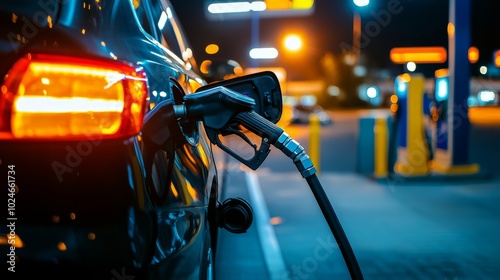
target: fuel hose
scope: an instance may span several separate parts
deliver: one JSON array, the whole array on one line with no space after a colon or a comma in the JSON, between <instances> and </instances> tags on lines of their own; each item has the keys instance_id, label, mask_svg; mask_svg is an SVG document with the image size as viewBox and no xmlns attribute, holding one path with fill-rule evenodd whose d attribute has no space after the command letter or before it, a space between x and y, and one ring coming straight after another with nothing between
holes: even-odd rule
<instances>
[{"instance_id":1,"label":"fuel hose","mask_svg":"<svg viewBox=\"0 0 500 280\"><path fill-rule=\"evenodd\" d=\"M241 124L254 133L262 137L271 144L282 151L286 155L291 158L302 176L307 182L338 245L350 274L351 279L362 280L363 276L356 258L348 239L334 210L316 174L316 170L311 160L301 145L290 137L282 129L253 111L239 113L234 119Z\"/></svg>"}]
</instances>

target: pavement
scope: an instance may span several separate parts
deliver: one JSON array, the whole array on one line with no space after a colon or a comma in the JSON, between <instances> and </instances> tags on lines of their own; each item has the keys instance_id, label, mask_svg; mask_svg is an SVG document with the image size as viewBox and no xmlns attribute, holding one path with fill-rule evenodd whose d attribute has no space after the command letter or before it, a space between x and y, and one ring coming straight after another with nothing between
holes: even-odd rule
<instances>
[{"instance_id":1,"label":"pavement","mask_svg":"<svg viewBox=\"0 0 500 280\"><path fill-rule=\"evenodd\" d=\"M469 176L432 176L420 178L373 178L355 171L355 149L356 138L349 129L357 124L348 114L343 122L343 115L334 115L336 138L325 140L336 144L334 149L323 153L322 169L317 175L341 223L365 279L437 279L441 280L484 279L500 279L500 169L497 164L500 153L497 144L500 137L500 128L477 126L471 128L470 162L481 164L481 173ZM290 160L278 152L272 151L265 164L256 171L249 170L233 160L227 163L226 187L222 193L222 198L238 196L248 200L256 213L254 222L247 233L236 235L221 230L217 263L218 280L244 280L351 279L341 253L318 205L305 179L301 177ZM258 201L261 195L264 203Z\"/></svg>"},{"instance_id":2,"label":"pavement","mask_svg":"<svg viewBox=\"0 0 500 280\"><path fill-rule=\"evenodd\" d=\"M377 180L357 173L341 172L319 172L318 177L339 219L351 245L365 279L500 279L500 177L469 177L432 180ZM241 197L247 199L254 208L263 208L268 218L264 224L255 222L246 234L236 235L222 231L217 271L220 280L269 279L273 280L318 279L351 279L340 251L306 182L298 172L276 172L266 167L253 171L233 164L233 168L229 171L227 181L230 187L224 192L223 197ZM257 187L264 197L265 205L255 205L254 197L249 177L257 178Z\"/></svg>"}]
</instances>

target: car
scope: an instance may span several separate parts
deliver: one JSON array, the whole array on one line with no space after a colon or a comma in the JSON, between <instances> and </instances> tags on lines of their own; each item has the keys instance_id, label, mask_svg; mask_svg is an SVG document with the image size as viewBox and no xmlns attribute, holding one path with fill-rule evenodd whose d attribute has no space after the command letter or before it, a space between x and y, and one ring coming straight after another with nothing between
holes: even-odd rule
<instances>
[{"instance_id":1,"label":"car","mask_svg":"<svg viewBox=\"0 0 500 280\"><path fill-rule=\"evenodd\" d=\"M331 119L329 114L318 104L310 105L297 104L292 107L292 115L290 123L295 124L310 124L310 119L313 114L317 116L321 125L329 125L333 123Z\"/></svg>"},{"instance_id":2,"label":"car","mask_svg":"<svg viewBox=\"0 0 500 280\"><path fill-rule=\"evenodd\" d=\"M3 279L27 279L28 274L60 279L215 279L215 258L219 228L243 232L245 228L232 228L225 223L225 216L233 207L239 209L247 206L245 202L236 198L227 203L218 201L221 187L216 157L202 122L170 118L163 121L161 104L181 105L185 98L208 85L201 75L191 48L173 7L169 0L110 0L104 1L54 0L34 1L3 1L0 5L0 73L3 77L0 95L0 171L8 187L3 189L7 225L0 228L0 253L7 258Z\"/></svg>"}]
</instances>

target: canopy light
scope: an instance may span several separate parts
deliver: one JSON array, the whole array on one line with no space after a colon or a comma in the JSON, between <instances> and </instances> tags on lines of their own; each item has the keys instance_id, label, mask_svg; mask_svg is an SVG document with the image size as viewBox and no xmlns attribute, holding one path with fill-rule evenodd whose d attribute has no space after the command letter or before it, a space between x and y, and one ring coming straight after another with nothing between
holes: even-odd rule
<instances>
[{"instance_id":1,"label":"canopy light","mask_svg":"<svg viewBox=\"0 0 500 280\"><path fill-rule=\"evenodd\" d=\"M230 13L238 13L254 11L262 11L266 10L266 4L262 1L256 1L252 2L237 2L217 3L213 3L208 6L208 11L213 14Z\"/></svg>"},{"instance_id":2,"label":"canopy light","mask_svg":"<svg viewBox=\"0 0 500 280\"><path fill-rule=\"evenodd\" d=\"M446 62L447 58L447 50L443 47L400 47L394 48L390 51L390 58L393 63L401 64L405 64L409 62L420 63L442 63Z\"/></svg>"}]
</instances>

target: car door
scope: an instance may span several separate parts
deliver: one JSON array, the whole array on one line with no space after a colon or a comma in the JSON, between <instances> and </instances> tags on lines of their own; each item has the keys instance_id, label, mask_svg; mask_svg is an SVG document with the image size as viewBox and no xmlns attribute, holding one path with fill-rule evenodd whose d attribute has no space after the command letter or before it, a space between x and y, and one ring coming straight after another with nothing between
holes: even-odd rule
<instances>
[{"instance_id":1,"label":"car door","mask_svg":"<svg viewBox=\"0 0 500 280\"><path fill-rule=\"evenodd\" d=\"M216 199L216 178L216 171L209 142L200 123L196 122L179 123L182 133L182 139L174 139L153 152L151 162L146 164L149 195L156 208L157 234L153 264L160 264L171 257L175 251L182 254L176 254L175 261L164 262L165 267L173 263L186 265L186 267L201 266L201 259L206 249L204 242L209 229L207 221L209 198ZM177 104L181 103L184 95L192 93L205 83L197 73L197 66L191 50L176 17L170 2L166 1L147 0L149 1L134 1L138 20L157 45L156 60L143 62L149 70L148 76L150 83L149 109L153 109L160 102L171 99ZM187 277L176 273L175 277Z\"/></svg>"}]
</instances>

